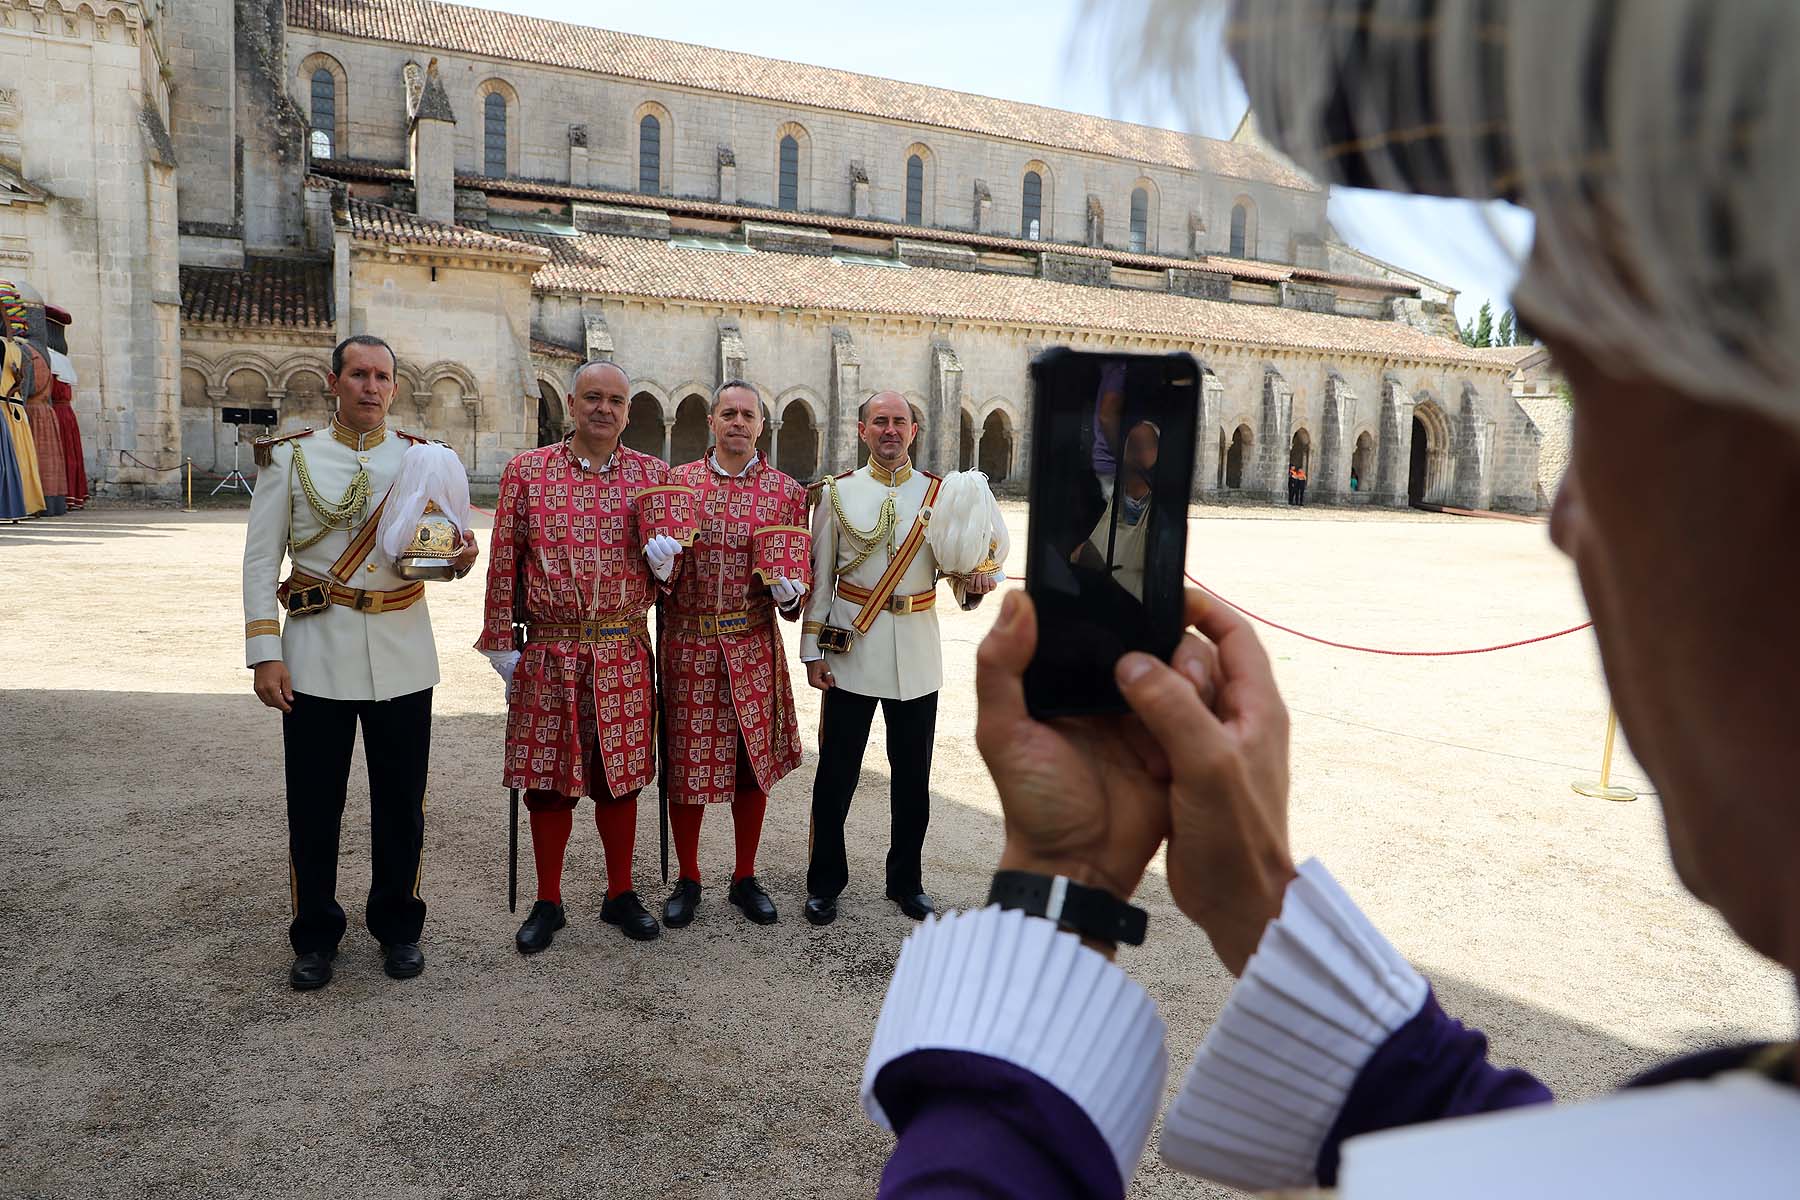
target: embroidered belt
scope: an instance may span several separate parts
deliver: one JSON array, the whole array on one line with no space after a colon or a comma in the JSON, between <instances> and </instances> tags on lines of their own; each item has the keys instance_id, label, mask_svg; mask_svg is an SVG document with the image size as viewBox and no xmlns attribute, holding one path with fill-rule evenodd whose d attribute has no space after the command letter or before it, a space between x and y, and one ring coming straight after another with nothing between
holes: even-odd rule
<instances>
[{"instance_id":1,"label":"embroidered belt","mask_svg":"<svg viewBox=\"0 0 1800 1200\"><path fill-rule=\"evenodd\" d=\"M526 626L526 644L574 641L583 645L634 640L647 640L648 636L644 614L611 614L598 618L575 622L553 623L533 623Z\"/></svg>"},{"instance_id":2,"label":"embroidered belt","mask_svg":"<svg viewBox=\"0 0 1800 1200\"><path fill-rule=\"evenodd\" d=\"M324 610L329 604L336 604L371 614L405 610L423 597L425 589L422 580L391 591L381 591L351 588L295 570L288 579L277 587L277 597L291 617L308 615Z\"/></svg>"},{"instance_id":3,"label":"embroidered belt","mask_svg":"<svg viewBox=\"0 0 1800 1200\"><path fill-rule=\"evenodd\" d=\"M925 611L934 607L937 593L934 588L928 591L907 595L894 594L880 610L897 615L903 615ZM854 604L865 604L874 593L870 590L840 580L836 586L836 595Z\"/></svg>"},{"instance_id":4,"label":"embroidered belt","mask_svg":"<svg viewBox=\"0 0 1800 1200\"><path fill-rule=\"evenodd\" d=\"M771 624L773 609L765 607L757 610L716 613L688 613L682 612L666 614L672 629L684 633L713 636L742 634Z\"/></svg>"}]
</instances>

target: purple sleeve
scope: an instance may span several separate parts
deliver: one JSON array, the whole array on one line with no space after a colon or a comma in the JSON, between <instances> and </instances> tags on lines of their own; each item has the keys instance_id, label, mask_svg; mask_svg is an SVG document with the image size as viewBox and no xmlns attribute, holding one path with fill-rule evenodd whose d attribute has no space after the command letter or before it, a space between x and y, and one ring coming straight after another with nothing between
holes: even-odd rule
<instances>
[{"instance_id":1,"label":"purple sleeve","mask_svg":"<svg viewBox=\"0 0 1800 1200\"><path fill-rule=\"evenodd\" d=\"M1394 1032L1363 1066L1321 1148L1317 1164L1319 1186L1334 1186L1342 1142L1361 1134L1440 1119L1551 1102L1552 1094L1546 1086L1523 1070L1496 1068L1488 1063L1486 1036L1447 1015L1429 991L1420 1011Z\"/></svg>"},{"instance_id":2,"label":"purple sleeve","mask_svg":"<svg viewBox=\"0 0 1800 1200\"><path fill-rule=\"evenodd\" d=\"M992 1200L1120 1200L1124 1189L1110 1148L1086 1113L1063 1092L1026 1069L990 1056L951 1050L924 1050L907 1053L881 1068L873 1090L899 1137L879 1186L880 1200L924 1200L928 1198L980 1197Z\"/></svg>"}]
</instances>

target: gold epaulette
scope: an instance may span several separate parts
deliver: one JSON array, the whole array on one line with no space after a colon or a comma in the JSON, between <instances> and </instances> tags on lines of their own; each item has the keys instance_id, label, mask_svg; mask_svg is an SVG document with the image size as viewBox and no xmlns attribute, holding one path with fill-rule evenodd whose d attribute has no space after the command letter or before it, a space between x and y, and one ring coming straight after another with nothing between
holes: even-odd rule
<instances>
[{"instance_id":1,"label":"gold epaulette","mask_svg":"<svg viewBox=\"0 0 1800 1200\"><path fill-rule=\"evenodd\" d=\"M928 479L936 480L941 482L943 477L936 474L930 471L914 467L916 472Z\"/></svg>"},{"instance_id":2,"label":"gold epaulette","mask_svg":"<svg viewBox=\"0 0 1800 1200\"><path fill-rule=\"evenodd\" d=\"M310 426L301 430L281 435L273 435L255 439L253 443L253 458L258 468L266 468L272 464L273 448L280 443L309 436L316 431Z\"/></svg>"},{"instance_id":3,"label":"gold epaulette","mask_svg":"<svg viewBox=\"0 0 1800 1200\"><path fill-rule=\"evenodd\" d=\"M397 436L411 444L433 444L448 446L448 443L440 440L428 438L400 429L393 430Z\"/></svg>"}]
</instances>

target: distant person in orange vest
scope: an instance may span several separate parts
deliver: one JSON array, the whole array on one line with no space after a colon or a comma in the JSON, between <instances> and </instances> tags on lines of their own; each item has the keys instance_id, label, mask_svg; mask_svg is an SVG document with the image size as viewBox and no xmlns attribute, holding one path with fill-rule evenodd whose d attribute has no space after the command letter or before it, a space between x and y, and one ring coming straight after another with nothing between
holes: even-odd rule
<instances>
[{"instance_id":1,"label":"distant person in orange vest","mask_svg":"<svg viewBox=\"0 0 1800 1200\"><path fill-rule=\"evenodd\" d=\"M1295 485L1295 503L1299 506L1304 506L1307 483L1307 473L1303 466L1294 469Z\"/></svg>"},{"instance_id":2,"label":"distant person in orange vest","mask_svg":"<svg viewBox=\"0 0 1800 1200\"><path fill-rule=\"evenodd\" d=\"M1287 504L1296 505L1298 501L1299 469L1290 463L1287 485Z\"/></svg>"}]
</instances>

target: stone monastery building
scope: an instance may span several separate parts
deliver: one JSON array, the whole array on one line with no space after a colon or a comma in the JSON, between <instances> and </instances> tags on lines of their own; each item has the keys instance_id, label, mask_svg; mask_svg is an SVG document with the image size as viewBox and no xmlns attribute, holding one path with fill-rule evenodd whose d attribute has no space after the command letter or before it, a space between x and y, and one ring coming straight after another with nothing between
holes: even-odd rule
<instances>
[{"instance_id":1,"label":"stone monastery building","mask_svg":"<svg viewBox=\"0 0 1800 1200\"><path fill-rule=\"evenodd\" d=\"M1249 122L1228 142L851 73L423 0L0 0L0 275L20 279L76 316L69 335L90 474L103 494L172 494L181 460L224 471L234 456L226 408L273 409L280 429L325 422L328 348L348 333L378 332L397 347L401 379L391 421L456 446L475 481L493 481L511 455L562 436L562 397L583 358L616 358L637 382L626 442L680 463L703 452L705 394L727 376L753 380L767 406L769 457L801 480L857 464L856 406L879 388L906 392L924 424L915 456L929 469L977 464L1004 487L1021 488L1030 462L1027 362L1046 346L1191 352L1205 368L1196 495L1283 496L1290 461L1308 466L1310 499L1536 509L1540 433L1513 396L1509 358L1456 342L1450 290L1344 246L1326 220L1326 193L1261 144Z\"/></svg>"}]
</instances>

